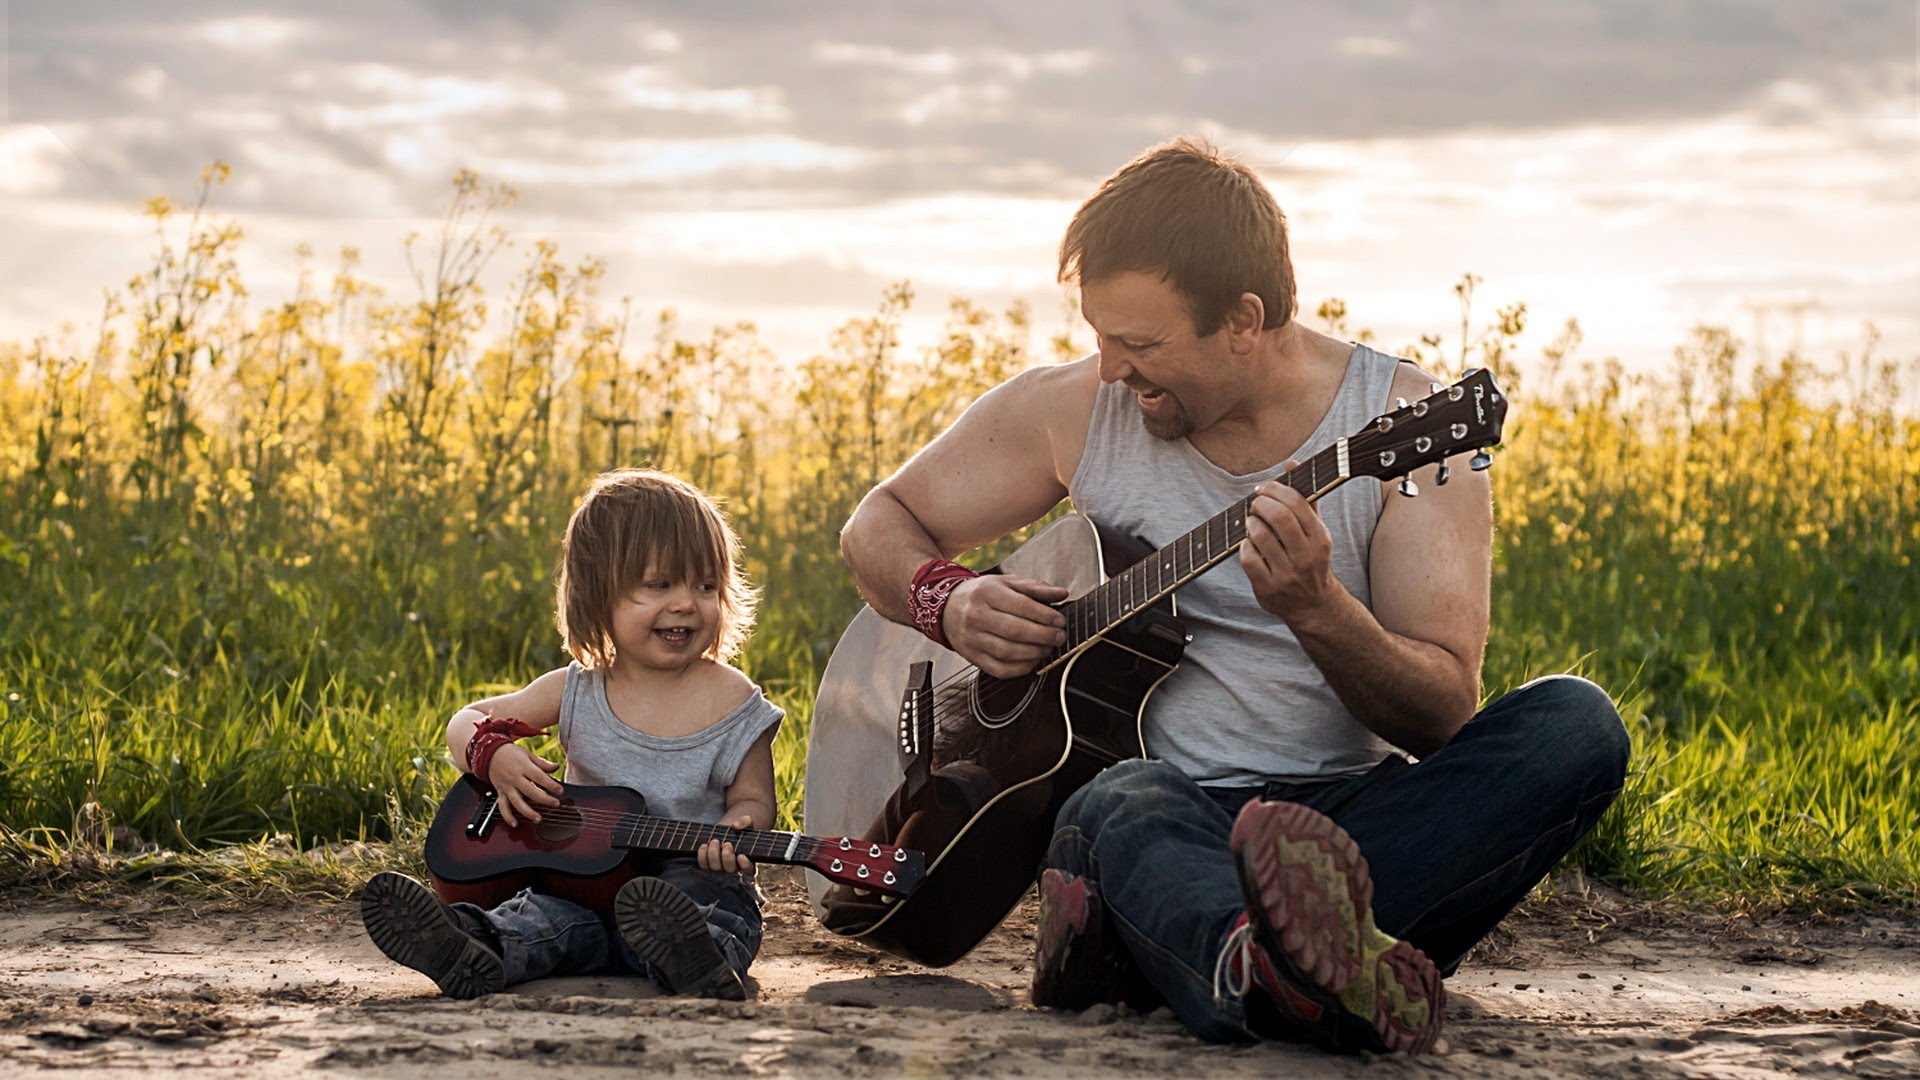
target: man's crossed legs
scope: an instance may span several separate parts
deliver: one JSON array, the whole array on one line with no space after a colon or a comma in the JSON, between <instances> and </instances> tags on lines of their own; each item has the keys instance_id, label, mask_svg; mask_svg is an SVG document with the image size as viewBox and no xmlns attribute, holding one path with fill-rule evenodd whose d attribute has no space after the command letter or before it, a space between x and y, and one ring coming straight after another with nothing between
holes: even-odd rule
<instances>
[{"instance_id":1,"label":"man's crossed legs","mask_svg":"<svg viewBox=\"0 0 1920 1080\"><path fill-rule=\"evenodd\" d=\"M1042 874L1035 1003L1074 1008L1120 997L1165 1001L1199 1036L1219 1041L1267 1037L1305 1039L1336 1048L1425 1050L1438 1033L1444 1000L1440 982L1595 823L1623 786L1629 743L1614 704L1596 685L1575 676L1554 676L1530 682L1482 710L1447 746L1414 766L1395 758L1358 777L1256 788L1202 788L1165 763L1132 760L1106 770L1064 804Z\"/></svg>"}]
</instances>

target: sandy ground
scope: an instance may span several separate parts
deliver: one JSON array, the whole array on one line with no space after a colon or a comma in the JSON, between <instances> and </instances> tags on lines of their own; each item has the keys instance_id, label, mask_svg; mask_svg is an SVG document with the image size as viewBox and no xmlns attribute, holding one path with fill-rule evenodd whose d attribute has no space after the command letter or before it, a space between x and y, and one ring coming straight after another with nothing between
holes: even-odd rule
<instances>
[{"instance_id":1,"label":"sandy ground","mask_svg":"<svg viewBox=\"0 0 1920 1080\"><path fill-rule=\"evenodd\" d=\"M1032 901L976 952L948 970L925 971L828 935L812 920L794 870L768 872L768 941L755 971L758 992L745 1004L660 998L632 979L546 979L475 1003L443 1000L425 978L387 963L362 933L352 904L204 912L132 899L106 907L14 899L0 909L0 1051L8 1075L55 1069L91 1076L189 1068L266 1077L315 1067L395 1076L523 1074L528 1066L565 1068L567 1076L643 1072L682 1075L1249 1075L1674 1076L1920 1076L1920 922L1886 918L1810 929L1649 910L1600 898L1536 906L1501 929L1449 983L1450 1007L1441 1051L1424 1059L1334 1058L1296 1045L1214 1046L1195 1041L1165 1010L1144 1015L1103 1006L1078 1015L1038 1012L1026 1004Z\"/></svg>"}]
</instances>

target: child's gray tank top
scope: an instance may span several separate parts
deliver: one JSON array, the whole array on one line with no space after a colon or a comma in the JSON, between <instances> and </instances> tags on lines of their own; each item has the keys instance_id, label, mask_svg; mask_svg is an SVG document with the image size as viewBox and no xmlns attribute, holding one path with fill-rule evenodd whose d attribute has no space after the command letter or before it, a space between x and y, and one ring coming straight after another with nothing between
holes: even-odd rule
<instances>
[{"instance_id":1,"label":"child's gray tank top","mask_svg":"<svg viewBox=\"0 0 1920 1080\"><path fill-rule=\"evenodd\" d=\"M708 823L719 821L726 808L724 794L756 738L779 725L785 714L756 687L746 701L705 728L685 736L657 737L642 733L622 722L613 712L607 698L602 673L570 663L558 723L558 736L566 757L566 780L572 784L625 786L643 795L653 816Z\"/></svg>"},{"instance_id":2,"label":"child's gray tank top","mask_svg":"<svg viewBox=\"0 0 1920 1080\"><path fill-rule=\"evenodd\" d=\"M1193 638L1179 667L1148 698L1144 726L1146 750L1204 785L1251 785L1271 779L1322 777L1363 771L1396 751L1351 716L1284 621L1261 608L1237 559L1231 558L1176 592L1177 608ZM1075 510L1159 548L1281 474L1286 457L1302 461L1385 412L1399 360L1357 344L1331 407L1306 442L1272 467L1246 476L1229 473L1210 462L1186 439L1161 440L1146 432L1133 394L1121 383L1103 383L1098 392L1085 449L1068 491ZM1335 489L1315 504L1331 535L1333 575L1371 610L1368 570L1370 540L1381 509L1381 482L1361 476Z\"/></svg>"}]
</instances>

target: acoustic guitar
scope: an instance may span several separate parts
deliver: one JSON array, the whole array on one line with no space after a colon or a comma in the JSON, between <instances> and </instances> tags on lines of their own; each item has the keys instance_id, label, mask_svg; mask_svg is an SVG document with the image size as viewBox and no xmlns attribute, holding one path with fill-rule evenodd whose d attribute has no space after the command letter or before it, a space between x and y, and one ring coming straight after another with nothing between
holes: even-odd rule
<instances>
[{"instance_id":1,"label":"acoustic guitar","mask_svg":"<svg viewBox=\"0 0 1920 1080\"><path fill-rule=\"evenodd\" d=\"M562 784L561 805L541 810L541 821L508 826L500 816L497 794L471 775L462 775L445 797L429 830L425 847L426 863L435 893L446 903L471 902L490 909L525 888L567 899L593 910L609 910L622 883L645 872L642 852L692 854L708 841L721 840L756 862L803 865L850 890L900 899L910 895L925 873L923 853L850 837L821 838L790 832L747 829L649 816L644 796L623 787Z\"/></svg>"},{"instance_id":2,"label":"acoustic guitar","mask_svg":"<svg viewBox=\"0 0 1920 1080\"><path fill-rule=\"evenodd\" d=\"M994 679L916 632L863 608L839 641L824 674L811 722L804 809L804 827L924 850L931 860L919 888L909 898L810 880L813 909L829 930L926 965L942 967L962 957L1000 923L1034 881L1064 800L1101 770L1124 759L1145 757L1140 723L1149 694L1178 666L1189 638L1175 608L1174 590L1237 553L1245 536L1251 495L1159 549L1081 515L1068 515L1049 524L995 569L1066 587L1067 642L1027 677ZM1507 405L1489 371L1478 371L1420 401L1396 408L1279 477L1311 501L1354 478L1401 479L1402 494L1418 493L1408 473L1440 462L1439 482L1446 483L1449 457L1473 449L1475 470L1491 465L1488 449L1499 444Z\"/></svg>"}]
</instances>

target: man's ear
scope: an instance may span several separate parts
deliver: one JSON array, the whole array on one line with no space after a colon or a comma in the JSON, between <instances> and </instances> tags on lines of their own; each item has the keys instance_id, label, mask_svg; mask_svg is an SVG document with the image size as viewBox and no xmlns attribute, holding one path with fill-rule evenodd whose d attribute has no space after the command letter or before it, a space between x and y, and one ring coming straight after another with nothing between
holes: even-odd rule
<instances>
[{"instance_id":1,"label":"man's ear","mask_svg":"<svg viewBox=\"0 0 1920 1080\"><path fill-rule=\"evenodd\" d=\"M1247 292L1242 294L1234 306L1229 309L1223 328L1228 333L1228 343L1233 354L1242 355L1252 353L1260 341L1265 316L1263 300L1254 293Z\"/></svg>"}]
</instances>

